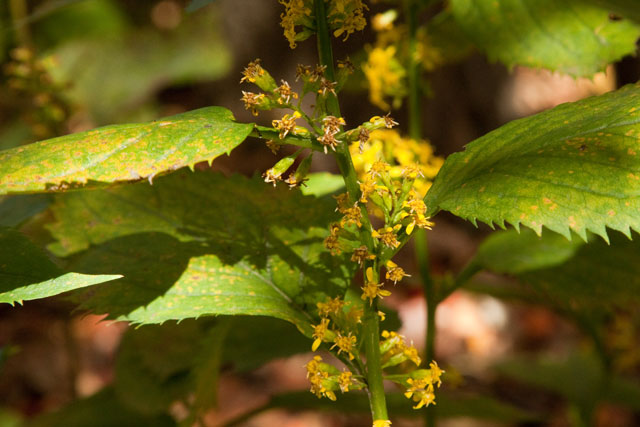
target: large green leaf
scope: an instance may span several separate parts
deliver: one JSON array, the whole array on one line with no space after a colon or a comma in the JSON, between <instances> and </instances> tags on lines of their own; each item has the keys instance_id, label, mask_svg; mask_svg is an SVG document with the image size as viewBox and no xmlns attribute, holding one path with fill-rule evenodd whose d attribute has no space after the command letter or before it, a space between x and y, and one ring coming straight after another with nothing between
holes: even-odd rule
<instances>
[{"instance_id":1,"label":"large green leaf","mask_svg":"<svg viewBox=\"0 0 640 427\"><path fill-rule=\"evenodd\" d=\"M461 27L479 48L486 52L491 60L498 60L508 66L521 65L546 68L577 76L589 76L604 70L606 65L636 51L635 43L640 35L640 27L628 21L613 21L609 19L609 11L580 0L450 0L451 9Z\"/></svg>"},{"instance_id":2,"label":"large green leaf","mask_svg":"<svg viewBox=\"0 0 640 427\"><path fill-rule=\"evenodd\" d=\"M36 194L33 195L0 196L0 226L10 227L14 227L18 226L35 215L45 210L52 201L51 195L47 194Z\"/></svg>"},{"instance_id":3,"label":"large green leaf","mask_svg":"<svg viewBox=\"0 0 640 427\"><path fill-rule=\"evenodd\" d=\"M156 92L168 86L210 81L224 76L231 69L232 57L222 36L219 16L214 7L190 16L182 16L180 25L174 29L159 29L154 26L131 28L120 32L111 31L107 37L88 37L78 38L56 46L50 53L54 64L49 71L56 83L70 86L65 93L73 104L88 112L92 121L97 124L120 123L127 120L149 101ZM88 24L95 15L83 19L82 14L67 14L68 25L61 31L69 33ZM59 32L62 26L57 16L51 16ZM103 21L115 18L104 14L99 18ZM78 6L86 14L87 8Z\"/></svg>"},{"instance_id":4,"label":"large green leaf","mask_svg":"<svg viewBox=\"0 0 640 427\"><path fill-rule=\"evenodd\" d=\"M231 112L221 107L208 107L146 123L105 126L91 131L64 136L0 152L0 194L52 191L61 191L71 188L101 185L117 182L146 179L150 181L158 174L194 164L205 160L210 161L224 153L228 153L245 139L252 130L253 125L236 123Z\"/></svg>"},{"instance_id":5,"label":"large green leaf","mask_svg":"<svg viewBox=\"0 0 640 427\"><path fill-rule=\"evenodd\" d=\"M161 325L148 325L128 330L122 340L116 362L116 377L113 385L119 398L129 406L142 413L163 413L174 401L189 399L193 402L191 409L206 409L214 403L217 389L217 378L220 365L231 368L236 372L243 372L258 368L271 359L309 351L310 341L299 333L293 325L278 319L252 316L231 316L214 318L188 319L178 323L169 321Z\"/></svg>"},{"instance_id":6,"label":"large green leaf","mask_svg":"<svg viewBox=\"0 0 640 427\"><path fill-rule=\"evenodd\" d=\"M473 262L485 269L498 273L515 274L538 270L562 264L575 255L578 250L584 243L578 239L569 240L555 233L545 233L540 237L530 230L523 230L518 233L514 230L509 231L494 233L487 238L478 249Z\"/></svg>"},{"instance_id":7,"label":"large green leaf","mask_svg":"<svg viewBox=\"0 0 640 427\"><path fill-rule=\"evenodd\" d=\"M58 242L50 248L59 255L81 251L91 244L99 245L76 259L73 268L85 272L119 272L126 277L110 286L95 289L85 295L83 307L122 319L140 323L161 323L167 320L218 314L242 314L272 316L295 323L299 329L309 332L309 320L303 312L306 305L315 305L316 298L329 294L343 293L350 276L341 257L333 257L324 249L323 240L327 234L327 223L335 217L333 201L316 199L284 188L271 188L258 179L249 180L238 176L227 178L215 174L185 172L163 177L151 186L146 183L100 191L70 193L60 197L53 208L57 221L50 230Z\"/></svg>"},{"instance_id":8,"label":"large green leaf","mask_svg":"<svg viewBox=\"0 0 640 427\"><path fill-rule=\"evenodd\" d=\"M116 361L114 389L119 399L138 412L146 414L157 414L165 412L174 401L185 399L193 392L195 377L193 371L196 367L195 360L206 344L205 339L207 330L211 328L209 323L192 320L188 320L178 324L174 322L168 322L162 325L149 325L134 329L129 329L122 339Z\"/></svg>"},{"instance_id":9,"label":"large green leaf","mask_svg":"<svg viewBox=\"0 0 640 427\"><path fill-rule=\"evenodd\" d=\"M640 241L636 235L633 241L618 233L612 234L610 246L600 239L596 239L588 244L567 241L559 235L547 232L538 237L532 232L523 232L521 236L513 230L493 234L480 246L474 262L483 268L494 272L515 275L524 286L514 285L507 291L507 295L529 301L547 304L565 312L572 311L594 319L609 312L620 306L626 307L640 302L640 265L637 261L640 256Z\"/></svg>"},{"instance_id":10,"label":"large green leaf","mask_svg":"<svg viewBox=\"0 0 640 427\"><path fill-rule=\"evenodd\" d=\"M598 401L607 401L612 403L629 407L636 410L640 408L640 386L636 383L605 371L593 354L582 353L584 354L573 354L563 359L559 358L542 357L537 359L524 358L508 360L496 366L498 372L506 376L511 377L525 383L557 393L572 402L589 410L593 409Z\"/></svg>"},{"instance_id":11,"label":"large green leaf","mask_svg":"<svg viewBox=\"0 0 640 427\"><path fill-rule=\"evenodd\" d=\"M587 231L591 231L607 239L606 226L630 235L629 229L640 230L640 150L640 85L628 85L618 91L572 103L564 104L546 112L512 122L469 144L464 152L454 154L446 160L425 199L431 215L442 208L473 222L479 221L504 226L505 220L517 228L521 224L540 232L544 226L569 238L572 230L586 240Z\"/></svg>"},{"instance_id":12,"label":"large green leaf","mask_svg":"<svg viewBox=\"0 0 640 427\"><path fill-rule=\"evenodd\" d=\"M623 17L635 20L636 22L640 22L640 6L639 8L637 0L585 0L591 3L599 6L603 8L619 14Z\"/></svg>"},{"instance_id":13,"label":"large green leaf","mask_svg":"<svg viewBox=\"0 0 640 427\"><path fill-rule=\"evenodd\" d=\"M72 290L120 278L120 275L87 275L75 273L65 273L61 270L49 259L47 255L33 244L23 235L17 231L11 229L0 227L0 303L7 303L11 304L20 303L25 300L30 300L48 297Z\"/></svg>"}]
</instances>

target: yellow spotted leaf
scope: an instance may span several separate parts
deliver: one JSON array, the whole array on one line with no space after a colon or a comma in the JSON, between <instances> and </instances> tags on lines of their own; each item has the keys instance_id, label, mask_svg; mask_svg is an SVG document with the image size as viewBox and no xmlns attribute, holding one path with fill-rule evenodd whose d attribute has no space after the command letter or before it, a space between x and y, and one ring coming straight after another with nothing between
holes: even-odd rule
<instances>
[{"instance_id":1,"label":"yellow spotted leaf","mask_svg":"<svg viewBox=\"0 0 640 427\"><path fill-rule=\"evenodd\" d=\"M207 107L147 123L112 125L85 132L55 138L7 150L0 152L0 194L47 192L94 186L103 186L117 182L136 181L145 179L151 182L156 175L204 161L211 161L224 153L228 153L245 139L253 128L253 124L236 123L231 112L221 107Z\"/></svg>"},{"instance_id":2,"label":"yellow spotted leaf","mask_svg":"<svg viewBox=\"0 0 640 427\"><path fill-rule=\"evenodd\" d=\"M606 227L618 230L630 237L630 229L640 230L640 110L640 85L635 84L607 94L561 105L551 110L507 124L469 144L463 152L451 155L445 162L428 193L425 200L432 214L442 209L474 222L478 220L503 227L506 221L518 228L520 224L534 229L539 235L543 226L570 238L572 230L585 240L588 230L607 239Z\"/></svg>"}]
</instances>

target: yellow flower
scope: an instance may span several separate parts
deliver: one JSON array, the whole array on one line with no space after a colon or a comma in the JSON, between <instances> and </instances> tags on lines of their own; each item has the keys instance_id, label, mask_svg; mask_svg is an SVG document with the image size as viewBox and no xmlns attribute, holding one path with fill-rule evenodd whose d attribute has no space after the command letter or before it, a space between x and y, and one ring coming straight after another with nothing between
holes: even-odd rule
<instances>
[{"instance_id":1,"label":"yellow flower","mask_svg":"<svg viewBox=\"0 0 640 427\"><path fill-rule=\"evenodd\" d=\"M360 265L361 265L367 260L371 260L375 259L375 255L369 253L368 248L364 245L363 245L353 250L352 254L351 259L352 262L356 262Z\"/></svg>"},{"instance_id":2,"label":"yellow flower","mask_svg":"<svg viewBox=\"0 0 640 427\"><path fill-rule=\"evenodd\" d=\"M299 112L295 111L293 114L289 115L290 114L285 114L281 120L272 120L272 126L278 130L279 130L279 138L284 139L288 133L293 131L296 126L295 121L302 116Z\"/></svg>"},{"instance_id":3,"label":"yellow flower","mask_svg":"<svg viewBox=\"0 0 640 427\"><path fill-rule=\"evenodd\" d=\"M328 329L328 327L330 320L327 318L323 318L320 324L314 326L314 331L313 335L314 341L312 345L312 351L316 351L322 342Z\"/></svg>"},{"instance_id":4,"label":"yellow flower","mask_svg":"<svg viewBox=\"0 0 640 427\"><path fill-rule=\"evenodd\" d=\"M258 116L258 110L263 109L268 107L268 101L265 94L257 94L250 92L242 91L243 96L241 100L245 103L245 109L250 110L254 116Z\"/></svg>"},{"instance_id":5,"label":"yellow flower","mask_svg":"<svg viewBox=\"0 0 640 427\"><path fill-rule=\"evenodd\" d=\"M363 4L362 0L331 0L329 4L328 13L328 20L332 28L335 28L334 36L339 37L344 34L345 36L343 40L346 41L349 35L356 31L361 31L366 25L366 21L364 17L364 10L368 10L367 6Z\"/></svg>"},{"instance_id":6,"label":"yellow flower","mask_svg":"<svg viewBox=\"0 0 640 427\"><path fill-rule=\"evenodd\" d=\"M446 371L441 370L435 361L430 362L431 378L431 382L439 387L440 387L441 383L442 383L441 378L442 374Z\"/></svg>"},{"instance_id":7,"label":"yellow flower","mask_svg":"<svg viewBox=\"0 0 640 427\"><path fill-rule=\"evenodd\" d=\"M261 60L259 58L251 62L250 62L243 72L243 76L240 81L240 83L247 81L252 82L250 83L255 83L257 79L265 74L265 71L260 64Z\"/></svg>"},{"instance_id":8,"label":"yellow flower","mask_svg":"<svg viewBox=\"0 0 640 427\"><path fill-rule=\"evenodd\" d=\"M318 302L317 304L318 314L322 317L326 317L330 315L336 315L340 313L342 309L347 303L343 300L338 297L334 298L330 298L325 302Z\"/></svg>"},{"instance_id":9,"label":"yellow flower","mask_svg":"<svg viewBox=\"0 0 640 427\"><path fill-rule=\"evenodd\" d=\"M341 247L339 243L338 237L334 235L331 235L324 239L324 246L330 251L331 255L332 255L336 256L341 254L342 252Z\"/></svg>"},{"instance_id":10,"label":"yellow flower","mask_svg":"<svg viewBox=\"0 0 640 427\"><path fill-rule=\"evenodd\" d=\"M355 169L361 179L367 176L366 171L370 170L373 163L382 159L391 164L388 171L393 179L412 179L416 198L422 199L426 193L443 162L443 158L433 155L433 149L428 142L404 138L396 130L382 129L370 131L369 140L364 144L360 144L360 141L354 141L349 147ZM376 123L384 124L384 117L372 118Z\"/></svg>"},{"instance_id":11,"label":"yellow flower","mask_svg":"<svg viewBox=\"0 0 640 427\"><path fill-rule=\"evenodd\" d=\"M306 35L296 32L296 27L311 23L312 7L311 9L312 2L309 0L279 0L280 3L285 6L285 12L280 16L281 20L281 25L284 30L284 34L288 41L291 49L296 48L296 41L300 41L300 37L305 38Z\"/></svg>"},{"instance_id":12,"label":"yellow flower","mask_svg":"<svg viewBox=\"0 0 640 427\"><path fill-rule=\"evenodd\" d=\"M373 423L372 427L390 427L392 424L393 423L389 420L385 420L379 419L378 420L374 420Z\"/></svg>"},{"instance_id":13,"label":"yellow flower","mask_svg":"<svg viewBox=\"0 0 640 427\"><path fill-rule=\"evenodd\" d=\"M311 385L310 391L315 394L318 398L325 396L331 400L335 401L336 399L335 393L328 387L333 387L333 383L329 378L329 373L325 370L328 365L322 363L322 358L316 355L312 360L308 362L306 366L307 372L307 377Z\"/></svg>"},{"instance_id":14,"label":"yellow flower","mask_svg":"<svg viewBox=\"0 0 640 427\"><path fill-rule=\"evenodd\" d=\"M361 288L363 292L361 296L361 300L369 300L371 306L373 301L376 297L383 298L383 297L391 295L390 291L379 289L384 285L374 282L373 271L371 267L368 267L366 273L366 281L365 285Z\"/></svg>"},{"instance_id":15,"label":"yellow flower","mask_svg":"<svg viewBox=\"0 0 640 427\"><path fill-rule=\"evenodd\" d=\"M392 248L396 248L401 245L397 238L396 231L401 227L400 223L395 226L391 227L381 228L377 230L372 231L372 236L377 239L381 241L385 246Z\"/></svg>"},{"instance_id":16,"label":"yellow flower","mask_svg":"<svg viewBox=\"0 0 640 427\"><path fill-rule=\"evenodd\" d=\"M397 266L393 261L389 260L386 264L387 269L386 276L385 276L387 280L392 280L395 284L399 281L403 279L403 277L410 277L410 275L406 274L402 268Z\"/></svg>"},{"instance_id":17,"label":"yellow flower","mask_svg":"<svg viewBox=\"0 0 640 427\"><path fill-rule=\"evenodd\" d=\"M405 82L406 71L396 57L396 47L391 45L386 47L377 47L368 49L368 54L367 61L362 67L364 73L369 85L369 98L371 103L383 110L388 110L392 107L385 100L386 97L393 97L393 104L395 109L399 107L406 92Z\"/></svg>"},{"instance_id":18,"label":"yellow flower","mask_svg":"<svg viewBox=\"0 0 640 427\"><path fill-rule=\"evenodd\" d=\"M353 380L352 373L349 371L343 371L338 378L338 383L341 390L344 393L349 391L349 387L353 385Z\"/></svg>"},{"instance_id":19,"label":"yellow flower","mask_svg":"<svg viewBox=\"0 0 640 427\"><path fill-rule=\"evenodd\" d=\"M332 349L337 346L338 348L338 354L342 353L343 351L348 354L349 359L352 360L355 358L353 351L357 341L357 338L350 333L345 336L338 332L334 340L334 345L330 348Z\"/></svg>"},{"instance_id":20,"label":"yellow flower","mask_svg":"<svg viewBox=\"0 0 640 427\"><path fill-rule=\"evenodd\" d=\"M413 408L415 409L419 409L424 406L428 406L430 404L435 404L435 395L433 392L433 385L425 379L416 379L410 378L406 381L410 386L404 394L406 397L411 399L417 403Z\"/></svg>"},{"instance_id":21,"label":"yellow flower","mask_svg":"<svg viewBox=\"0 0 640 427\"><path fill-rule=\"evenodd\" d=\"M361 220L361 211L359 206L356 204L352 207L344 210L344 216L341 220L341 225L344 226L352 224L356 225L359 229L362 225Z\"/></svg>"},{"instance_id":22,"label":"yellow flower","mask_svg":"<svg viewBox=\"0 0 640 427\"><path fill-rule=\"evenodd\" d=\"M291 98L298 99L298 94L292 90L289 84L285 80L281 80L281 85L274 90L275 93L279 95L278 103L282 105L290 103Z\"/></svg>"}]
</instances>

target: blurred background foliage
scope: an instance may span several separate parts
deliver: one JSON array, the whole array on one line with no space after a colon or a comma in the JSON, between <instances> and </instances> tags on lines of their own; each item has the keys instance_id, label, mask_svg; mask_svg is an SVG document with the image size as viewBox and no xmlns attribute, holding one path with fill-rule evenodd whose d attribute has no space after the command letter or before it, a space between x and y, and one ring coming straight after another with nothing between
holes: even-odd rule
<instances>
[{"instance_id":1,"label":"blurred background foliage","mask_svg":"<svg viewBox=\"0 0 640 427\"><path fill-rule=\"evenodd\" d=\"M589 246L547 233L542 241L530 234L502 233L482 242L491 231L484 225L477 229L449 215L440 215L429 239L433 267L446 281L451 271L460 271L480 246L476 262L488 271L443 302L438 313L438 359L448 372L445 389L437 399L443 426L528 425L577 425L591 418L599 426L631 426L640 424L640 315L637 309L637 271L602 271L601 287L583 287L580 276L594 260L624 258L629 266L638 258L637 244L615 236L616 248L610 251L602 241ZM243 426L323 425L366 426L367 401L351 396L340 397L337 406L296 391L307 389L303 368L310 345L293 327L275 319L250 318L202 320L131 329L121 324L98 323L98 317L70 314L67 300L32 301L19 308L0 306L0 426L23 426L23 418L35 419L35 425L175 425L175 419L184 419L192 390L219 383L218 396L209 388L198 415L205 425L221 425L234 419ZM209 105L229 107L240 121L255 120L240 104L240 70L257 56L273 75L294 82L296 64L316 64L314 41L301 42L292 53L278 23L282 7L275 1L237 0L200 1L172 0L9 0L0 2L0 149L113 123L144 121ZM588 81L520 67L510 70L477 54L448 14L440 14L421 35L447 57L426 58L424 130L439 156L459 151L464 144L510 120L589 95L602 93L639 79L640 61L629 57ZM387 110L368 104L365 63L377 42L376 33L370 27L336 46L336 58L350 57L357 69L340 98L347 123L360 123ZM21 227L37 244L51 241L42 225L51 221L48 195L0 198L0 226ZM423 347L425 318L422 295L418 283L397 289L389 300L391 318L403 323L402 333ZM212 167L222 172L252 174L270 167L275 159L267 148L250 140ZM390 395L391 412L406 416L393 425L419 425L402 396ZM328 157L316 155L312 171L337 171ZM389 99L400 124L406 123L406 106ZM491 250L501 238L499 248L512 244L514 259ZM384 2L372 2L370 16L386 9ZM278 112L260 115L259 123L268 125ZM409 248L401 255L406 266L414 263ZM212 337L227 336L224 346ZM218 409L205 411L217 399ZM274 347L273 339L287 345Z\"/></svg>"}]
</instances>

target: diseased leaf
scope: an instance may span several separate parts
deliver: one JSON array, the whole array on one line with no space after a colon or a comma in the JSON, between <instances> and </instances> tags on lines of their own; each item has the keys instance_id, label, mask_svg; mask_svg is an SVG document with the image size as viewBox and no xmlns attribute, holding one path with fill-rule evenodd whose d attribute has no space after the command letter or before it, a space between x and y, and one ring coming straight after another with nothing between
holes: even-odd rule
<instances>
[{"instance_id":1,"label":"diseased leaf","mask_svg":"<svg viewBox=\"0 0 640 427\"><path fill-rule=\"evenodd\" d=\"M60 191L78 187L103 186L110 183L146 179L150 181L158 174L198 163L206 160L210 162L221 154L228 153L245 139L253 128L253 124L236 123L231 112L221 107L208 107L146 123L105 126L91 131L59 137L0 152L0 194Z\"/></svg>"},{"instance_id":2,"label":"diseased leaf","mask_svg":"<svg viewBox=\"0 0 640 427\"><path fill-rule=\"evenodd\" d=\"M539 234L544 226L569 238L572 230L585 240L588 230L607 239L606 226L630 236L630 229L640 230L640 218L637 214L640 208L640 85L628 85L618 91L572 103L564 104L545 112L509 123L469 144L464 152L453 154L445 162L425 199L431 215L442 208L465 219L504 226L505 221L517 228L521 224L533 229Z\"/></svg>"},{"instance_id":3,"label":"diseased leaf","mask_svg":"<svg viewBox=\"0 0 640 427\"><path fill-rule=\"evenodd\" d=\"M328 224L335 216L333 201L303 196L297 191L267 186L257 178L250 180L236 176L228 178L213 174L184 172L163 177L151 186L146 183L94 192L75 192L59 197L53 208L57 221L51 228L52 235L60 241L50 247L61 256L101 244L75 260L72 268L86 272L118 271L126 277L110 286L93 289L83 297L83 307L101 313L110 313L111 317L138 323L161 323L167 320L198 317L203 315L240 314L272 316L292 322L302 331L309 332L309 320L303 312L307 305L314 307L318 298L344 293L350 277L343 258L331 256L323 247Z\"/></svg>"},{"instance_id":4,"label":"diseased leaf","mask_svg":"<svg viewBox=\"0 0 640 427\"><path fill-rule=\"evenodd\" d=\"M120 278L120 275L86 275L74 273L65 273L51 261L46 254L34 245L23 235L17 231L0 227L0 303L16 304L23 301L44 298L72 290Z\"/></svg>"},{"instance_id":5,"label":"diseased leaf","mask_svg":"<svg viewBox=\"0 0 640 427\"><path fill-rule=\"evenodd\" d=\"M640 26L628 21L613 21L609 19L609 10L578 0L451 0L450 7L459 24L475 44L488 55L489 59L499 61L510 67L517 65L546 68L575 76L590 76L605 69L608 64L636 51L635 41L640 37Z\"/></svg>"}]
</instances>

